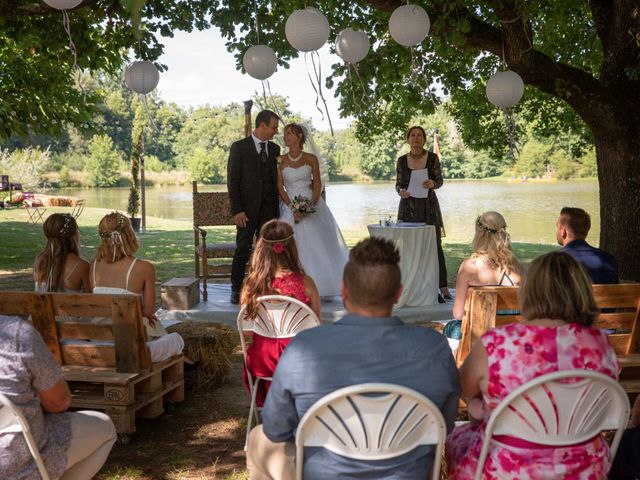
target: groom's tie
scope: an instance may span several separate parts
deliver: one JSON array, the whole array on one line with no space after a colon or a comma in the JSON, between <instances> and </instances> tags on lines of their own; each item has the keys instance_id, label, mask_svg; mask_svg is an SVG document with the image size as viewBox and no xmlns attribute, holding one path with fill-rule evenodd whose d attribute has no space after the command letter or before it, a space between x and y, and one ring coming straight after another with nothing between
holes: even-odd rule
<instances>
[{"instance_id":1,"label":"groom's tie","mask_svg":"<svg viewBox=\"0 0 640 480\"><path fill-rule=\"evenodd\" d=\"M266 164L267 160L266 142L260 142L260 148L259 157L263 164Z\"/></svg>"}]
</instances>

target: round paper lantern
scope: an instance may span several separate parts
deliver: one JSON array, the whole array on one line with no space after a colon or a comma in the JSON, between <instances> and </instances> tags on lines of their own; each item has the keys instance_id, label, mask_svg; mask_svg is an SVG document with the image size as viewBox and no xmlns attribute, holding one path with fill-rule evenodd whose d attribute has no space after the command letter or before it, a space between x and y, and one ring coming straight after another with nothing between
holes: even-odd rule
<instances>
[{"instance_id":1,"label":"round paper lantern","mask_svg":"<svg viewBox=\"0 0 640 480\"><path fill-rule=\"evenodd\" d=\"M337 54L347 63L356 63L365 58L370 48L370 43L367 34L358 30L354 30L350 28L346 28L338 34L335 45Z\"/></svg>"},{"instance_id":2,"label":"round paper lantern","mask_svg":"<svg viewBox=\"0 0 640 480\"><path fill-rule=\"evenodd\" d=\"M243 56L243 67L250 76L259 80L264 80L268 78L276 71L277 65L277 59L273 49L265 45L255 45L248 49Z\"/></svg>"},{"instance_id":3,"label":"round paper lantern","mask_svg":"<svg viewBox=\"0 0 640 480\"><path fill-rule=\"evenodd\" d=\"M159 81L159 73L155 65L149 61L135 61L126 68L125 75L125 84L132 90L141 94L146 94L155 89Z\"/></svg>"},{"instance_id":4,"label":"round paper lantern","mask_svg":"<svg viewBox=\"0 0 640 480\"><path fill-rule=\"evenodd\" d=\"M45 3L51 7L60 10L66 10L74 8L80 4L84 0L44 0Z\"/></svg>"},{"instance_id":5,"label":"round paper lantern","mask_svg":"<svg viewBox=\"0 0 640 480\"><path fill-rule=\"evenodd\" d=\"M297 10L292 13L287 20L285 26L285 34L288 41L295 49L302 52L306 52L318 50L327 42L329 36L330 30L329 24L325 16L318 10L314 8L306 8L302 10Z\"/></svg>"},{"instance_id":6,"label":"round paper lantern","mask_svg":"<svg viewBox=\"0 0 640 480\"><path fill-rule=\"evenodd\" d=\"M392 37L395 41L404 46L409 47L416 45L422 42L429 32L430 26L430 20L428 14L421 6L408 4L409 5L403 5L395 9L389 20L389 30Z\"/></svg>"},{"instance_id":7,"label":"round paper lantern","mask_svg":"<svg viewBox=\"0 0 640 480\"><path fill-rule=\"evenodd\" d=\"M490 102L496 106L503 109L512 107L522 98L524 91L524 82L518 74L512 71L508 70L495 73L488 81L486 85L486 94Z\"/></svg>"}]
</instances>

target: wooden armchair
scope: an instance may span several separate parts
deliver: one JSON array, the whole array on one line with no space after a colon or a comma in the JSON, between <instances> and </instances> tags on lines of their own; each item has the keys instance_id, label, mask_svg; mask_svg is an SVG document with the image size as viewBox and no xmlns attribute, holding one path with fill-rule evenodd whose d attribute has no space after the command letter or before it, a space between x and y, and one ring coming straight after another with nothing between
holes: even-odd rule
<instances>
[{"instance_id":1,"label":"wooden armchair","mask_svg":"<svg viewBox=\"0 0 640 480\"><path fill-rule=\"evenodd\" d=\"M195 265L195 277L202 281L202 290L203 300L207 301L208 296L207 289L207 279L212 278L230 278L231 274L230 264L220 265L209 265L208 258L232 258L236 247L236 243L207 242L207 231L203 227L234 225L230 212L228 192L197 192L197 181L193 181L193 221Z\"/></svg>"}]
</instances>

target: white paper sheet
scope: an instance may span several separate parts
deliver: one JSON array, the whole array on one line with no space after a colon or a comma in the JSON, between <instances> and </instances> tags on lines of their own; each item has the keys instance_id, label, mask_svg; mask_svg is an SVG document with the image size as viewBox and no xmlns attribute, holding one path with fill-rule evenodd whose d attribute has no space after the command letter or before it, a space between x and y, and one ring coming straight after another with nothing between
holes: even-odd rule
<instances>
[{"instance_id":1,"label":"white paper sheet","mask_svg":"<svg viewBox=\"0 0 640 480\"><path fill-rule=\"evenodd\" d=\"M407 190L412 197L417 198L425 198L428 196L429 190L423 187L423 182L429 179L428 173L428 169L424 169L412 170L411 173L409 185Z\"/></svg>"}]
</instances>

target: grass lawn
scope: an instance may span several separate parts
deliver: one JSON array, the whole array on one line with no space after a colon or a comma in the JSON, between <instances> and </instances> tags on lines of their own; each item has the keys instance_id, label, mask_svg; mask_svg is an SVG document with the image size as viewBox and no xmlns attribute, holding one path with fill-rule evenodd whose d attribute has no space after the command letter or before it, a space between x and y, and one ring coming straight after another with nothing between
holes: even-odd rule
<instances>
[{"instance_id":1,"label":"grass lawn","mask_svg":"<svg viewBox=\"0 0 640 480\"><path fill-rule=\"evenodd\" d=\"M137 420L138 430L129 446L116 446L111 453L108 462L96 478L100 480L136 480L159 479L168 480L201 479L243 480L249 478L245 468L244 437L249 401L241 381L241 355L236 353L232 371L222 386L206 391L194 392L188 391L184 402L167 410L165 414L154 420ZM32 267L36 255L45 245L41 225L27 224L28 215L24 209L0 210L0 290L33 290ZM141 246L138 256L150 260L156 265L158 283L174 277L193 276L193 233L189 222L152 218L148 218L148 232L139 237ZM87 208L79 219L81 234L81 255L87 259L93 258L99 239L97 232L98 221L111 210ZM455 285L455 276L461 261L471 253L470 243L450 243L445 241L444 249L451 286ZM552 245L514 244L517 257L527 264L536 256L554 249ZM219 233L211 234L212 240L234 241L234 228L227 228ZM355 244L365 233L357 231L345 231L345 237L349 245ZM64 208L48 208L47 213L70 211Z\"/></svg>"}]
</instances>

